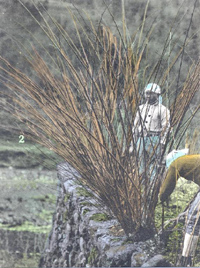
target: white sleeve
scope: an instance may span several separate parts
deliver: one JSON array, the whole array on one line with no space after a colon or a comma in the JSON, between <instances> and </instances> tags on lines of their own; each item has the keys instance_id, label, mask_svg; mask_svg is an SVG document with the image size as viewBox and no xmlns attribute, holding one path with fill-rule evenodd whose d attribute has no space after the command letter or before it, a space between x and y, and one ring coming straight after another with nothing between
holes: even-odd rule
<instances>
[{"instance_id":1,"label":"white sleeve","mask_svg":"<svg viewBox=\"0 0 200 268\"><path fill-rule=\"evenodd\" d=\"M139 126L140 116L138 111L137 111L134 121L133 128L132 126L132 131L133 137L137 138L136 137L138 136L139 132L138 128L139 130Z\"/></svg>"},{"instance_id":2,"label":"white sleeve","mask_svg":"<svg viewBox=\"0 0 200 268\"><path fill-rule=\"evenodd\" d=\"M166 138L168 133L170 129L170 112L165 106L163 110L162 108L161 119L162 132L161 135L161 143L164 144L166 143Z\"/></svg>"}]
</instances>

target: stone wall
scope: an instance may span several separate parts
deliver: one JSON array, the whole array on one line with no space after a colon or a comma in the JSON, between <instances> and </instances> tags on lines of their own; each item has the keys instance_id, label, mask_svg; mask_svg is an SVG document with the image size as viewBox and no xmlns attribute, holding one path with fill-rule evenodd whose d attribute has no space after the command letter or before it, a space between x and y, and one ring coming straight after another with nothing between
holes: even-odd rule
<instances>
[{"instance_id":1,"label":"stone wall","mask_svg":"<svg viewBox=\"0 0 200 268\"><path fill-rule=\"evenodd\" d=\"M91 197L91 194L78 184L75 178L79 175L67 164L65 163L58 166L58 177L60 182L58 188L57 205L53 220L52 230L50 234L42 257L40 261L39 267L112 267L157 266L171 266L160 254L161 248L157 238L143 242L134 243L128 240L116 219L109 216L107 209L100 206L95 199Z\"/></svg>"}]
</instances>

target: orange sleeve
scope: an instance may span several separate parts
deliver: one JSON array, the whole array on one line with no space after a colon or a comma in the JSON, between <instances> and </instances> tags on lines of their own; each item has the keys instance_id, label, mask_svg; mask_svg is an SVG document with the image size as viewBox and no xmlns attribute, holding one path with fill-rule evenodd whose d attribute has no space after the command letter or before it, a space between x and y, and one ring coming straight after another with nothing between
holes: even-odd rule
<instances>
[{"instance_id":1,"label":"orange sleeve","mask_svg":"<svg viewBox=\"0 0 200 268\"><path fill-rule=\"evenodd\" d=\"M165 179L161 187L160 192L160 198L161 202L165 201L167 198L173 191L176 185L177 177L177 170L174 166L173 163L169 168L166 175Z\"/></svg>"}]
</instances>

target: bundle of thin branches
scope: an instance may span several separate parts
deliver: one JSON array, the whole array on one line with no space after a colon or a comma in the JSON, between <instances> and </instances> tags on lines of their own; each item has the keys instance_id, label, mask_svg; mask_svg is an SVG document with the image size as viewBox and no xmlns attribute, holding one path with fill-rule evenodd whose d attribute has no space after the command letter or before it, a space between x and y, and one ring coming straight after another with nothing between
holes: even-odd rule
<instances>
[{"instance_id":1,"label":"bundle of thin branches","mask_svg":"<svg viewBox=\"0 0 200 268\"><path fill-rule=\"evenodd\" d=\"M128 161L124 162L124 150L128 147L127 140L128 131L126 118L122 113L120 105L125 107L127 113L129 103L125 101L128 89L132 87L130 78L127 74L127 58L123 59L121 45L108 29L103 27L100 34L94 31L96 39L96 46L93 50L101 61L98 70L95 74L81 41L82 56L78 50L80 61L85 68L77 72L64 50L59 46L59 52L63 59L58 58L57 68L60 72L60 78L55 78L48 66L36 51L28 60L39 79L40 86L18 70L14 68L4 59L0 58L5 67L1 67L4 73L4 77L8 78L5 84L14 94L13 100L16 105L8 104L8 110L13 111L18 118L26 123L34 138L38 142L54 151L61 156L75 168L81 175L82 179L112 211L122 224L123 228L129 232L133 231L139 218L137 215L140 210L140 190L136 184L134 177L133 164ZM129 85L124 92L119 90L121 75L128 77L129 81L125 80Z\"/></svg>"},{"instance_id":2,"label":"bundle of thin branches","mask_svg":"<svg viewBox=\"0 0 200 268\"><path fill-rule=\"evenodd\" d=\"M75 69L69 58L52 33L49 33L52 41L58 48L57 61L56 66L59 71L59 78L56 77L35 49L28 60L38 79L38 83L33 81L20 71L14 68L5 59L0 58L2 64L1 69L4 73L4 80L7 76L5 84L14 94L14 106L8 103L7 109L12 112L28 126L33 138L38 142L52 150L62 157L80 173L82 179L110 209L120 222L127 234L136 230L146 221L140 216L144 214L142 203L143 195L141 191L141 184L133 158L127 157L130 140L129 134L133 124L135 110L138 105L135 101L139 100L136 74L139 66L139 60L135 69L133 65L133 52L123 53L122 45L107 27L102 27L97 31L93 28L94 43L87 34L86 36L90 43L90 47L99 62L98 70L93 69L81 39L80 40L81 51L76 47L72 40L70 44L73 48L83 67L79 70ZM60 31L64 31L62 27L55 22ZM130 108L133 113L130 116ZM76 34L80 34L78 29Z\"/></svg>"},{"instance_id":3,"label":"bundle of thin branches","mask_svg":"<svg viewBox=\"0 0 200 268\"><path fill-rule=\"evenodd\" d=\"M173 129L173 138L176 139L176 148L177 148L183 139L183 137L185 134L192 120L199 110L200 106L199 104L192 112L190 116L188 116L188 110L192 101L199 89L200 83L200 61L199 61L193 66L192 66L188 74L188 76L183 86L175 98L174 102L171 106L171 126ZM171 149L174 143L175 142L171 140L170 149Z\"/></svg>"},{"instance_id":4,"label":"bundle of thin branches","mask_svg":"<svg viewBox=\"0 0 200 268\"><path fill-rule=\"evenodd\" d=\"M8 102L6 109L10 111L28 126L31 138L52 150L65 159L81 176L80 180L94 191L96 195L112 212L121 224L127 235L138 231L142 228L150 229L154 224L154 212L157 203L161 173L156 175L152 183L149 177L143 178L139 171L141 163L136 150L136 142L131 132L136 112L140 103L141 97L139 87L138 74L145 50L148 43L149 35L145 38L143 45L134 51L132 43L124 45L124 40L116 37L107 27L103 26L96 29L90 20L90 33L89 34L74 14L69 11L75 26L78 41L78 45L72 40L68 32L54 19L50 17L51 22L62 37L62 42L54 32L52 28L42 15L45 26L39 25L51 42L55 49L55 57L49 54L53 67L50 67L35 49L28 53L27 59L36 77L35 82L0 56L1 68L3 75L2 81L12 93L9 97L13 100L13 104ZM72 50L79 63L79 67L74 65L64 48L66 43ZM193 95L188 89L188 85L183 88L189 95L182 97L185 101L182 111L187 108L188 103L185 98L190 100ZM132 140L135 150L133 155L129 155L129 147ZM180 112L179 123L185 112ZM190 77L196 78L196 74ZM148 169L148 163L144 169ZM198 86L195 81L194 87Z\"/></svg>"},{"instance_id":5,"label":"bundle of thin branches","mask_svg":"<svg viewBox=\"0 0 200 268\"><path fill-rule=\"evenodd\" d=\"M177 97L171 108L171 114L172 112L173 116L171 119L171 125L174 126L180 126L182 119L187 111L186 107L187 108L188 108L195 94L198 90L200 85L199 83L200 75L200 63L199 61L196 65L195 63L194 69L190 70L190 71L181 91L179 92Z\"/></svg>"}]
</instances>

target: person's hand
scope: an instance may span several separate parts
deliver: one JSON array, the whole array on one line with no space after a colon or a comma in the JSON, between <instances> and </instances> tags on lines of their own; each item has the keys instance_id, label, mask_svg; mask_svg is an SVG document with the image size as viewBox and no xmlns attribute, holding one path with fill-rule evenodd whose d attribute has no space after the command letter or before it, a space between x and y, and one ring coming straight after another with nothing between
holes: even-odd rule
<instances>
[{"instance_id":1,"label":"person's hand","mask_svg":"<svg viewBox=\"0 0 200 268\"><path fill-rule=\"evenodd\" d=\"M161 199L163 200L160 199L161 203L163 206L168 208L169 206L169 202L170 200L168 196L165 200Z\"/></svg>"},{"instance_id":2,"label":"person's hand","mask_svg":"<svg viewBox=\"0 0 200 268\"><path fill-rule=\"evenodd\" d=\"M167 203L167 207L169 203L169 197L168 193L164 192L166 193L164 193L160 191L159 194L159 198L161 202L162 203L166 202ZM161 189L162 191L162 188Z\"/></svg>"}]
</instances>

